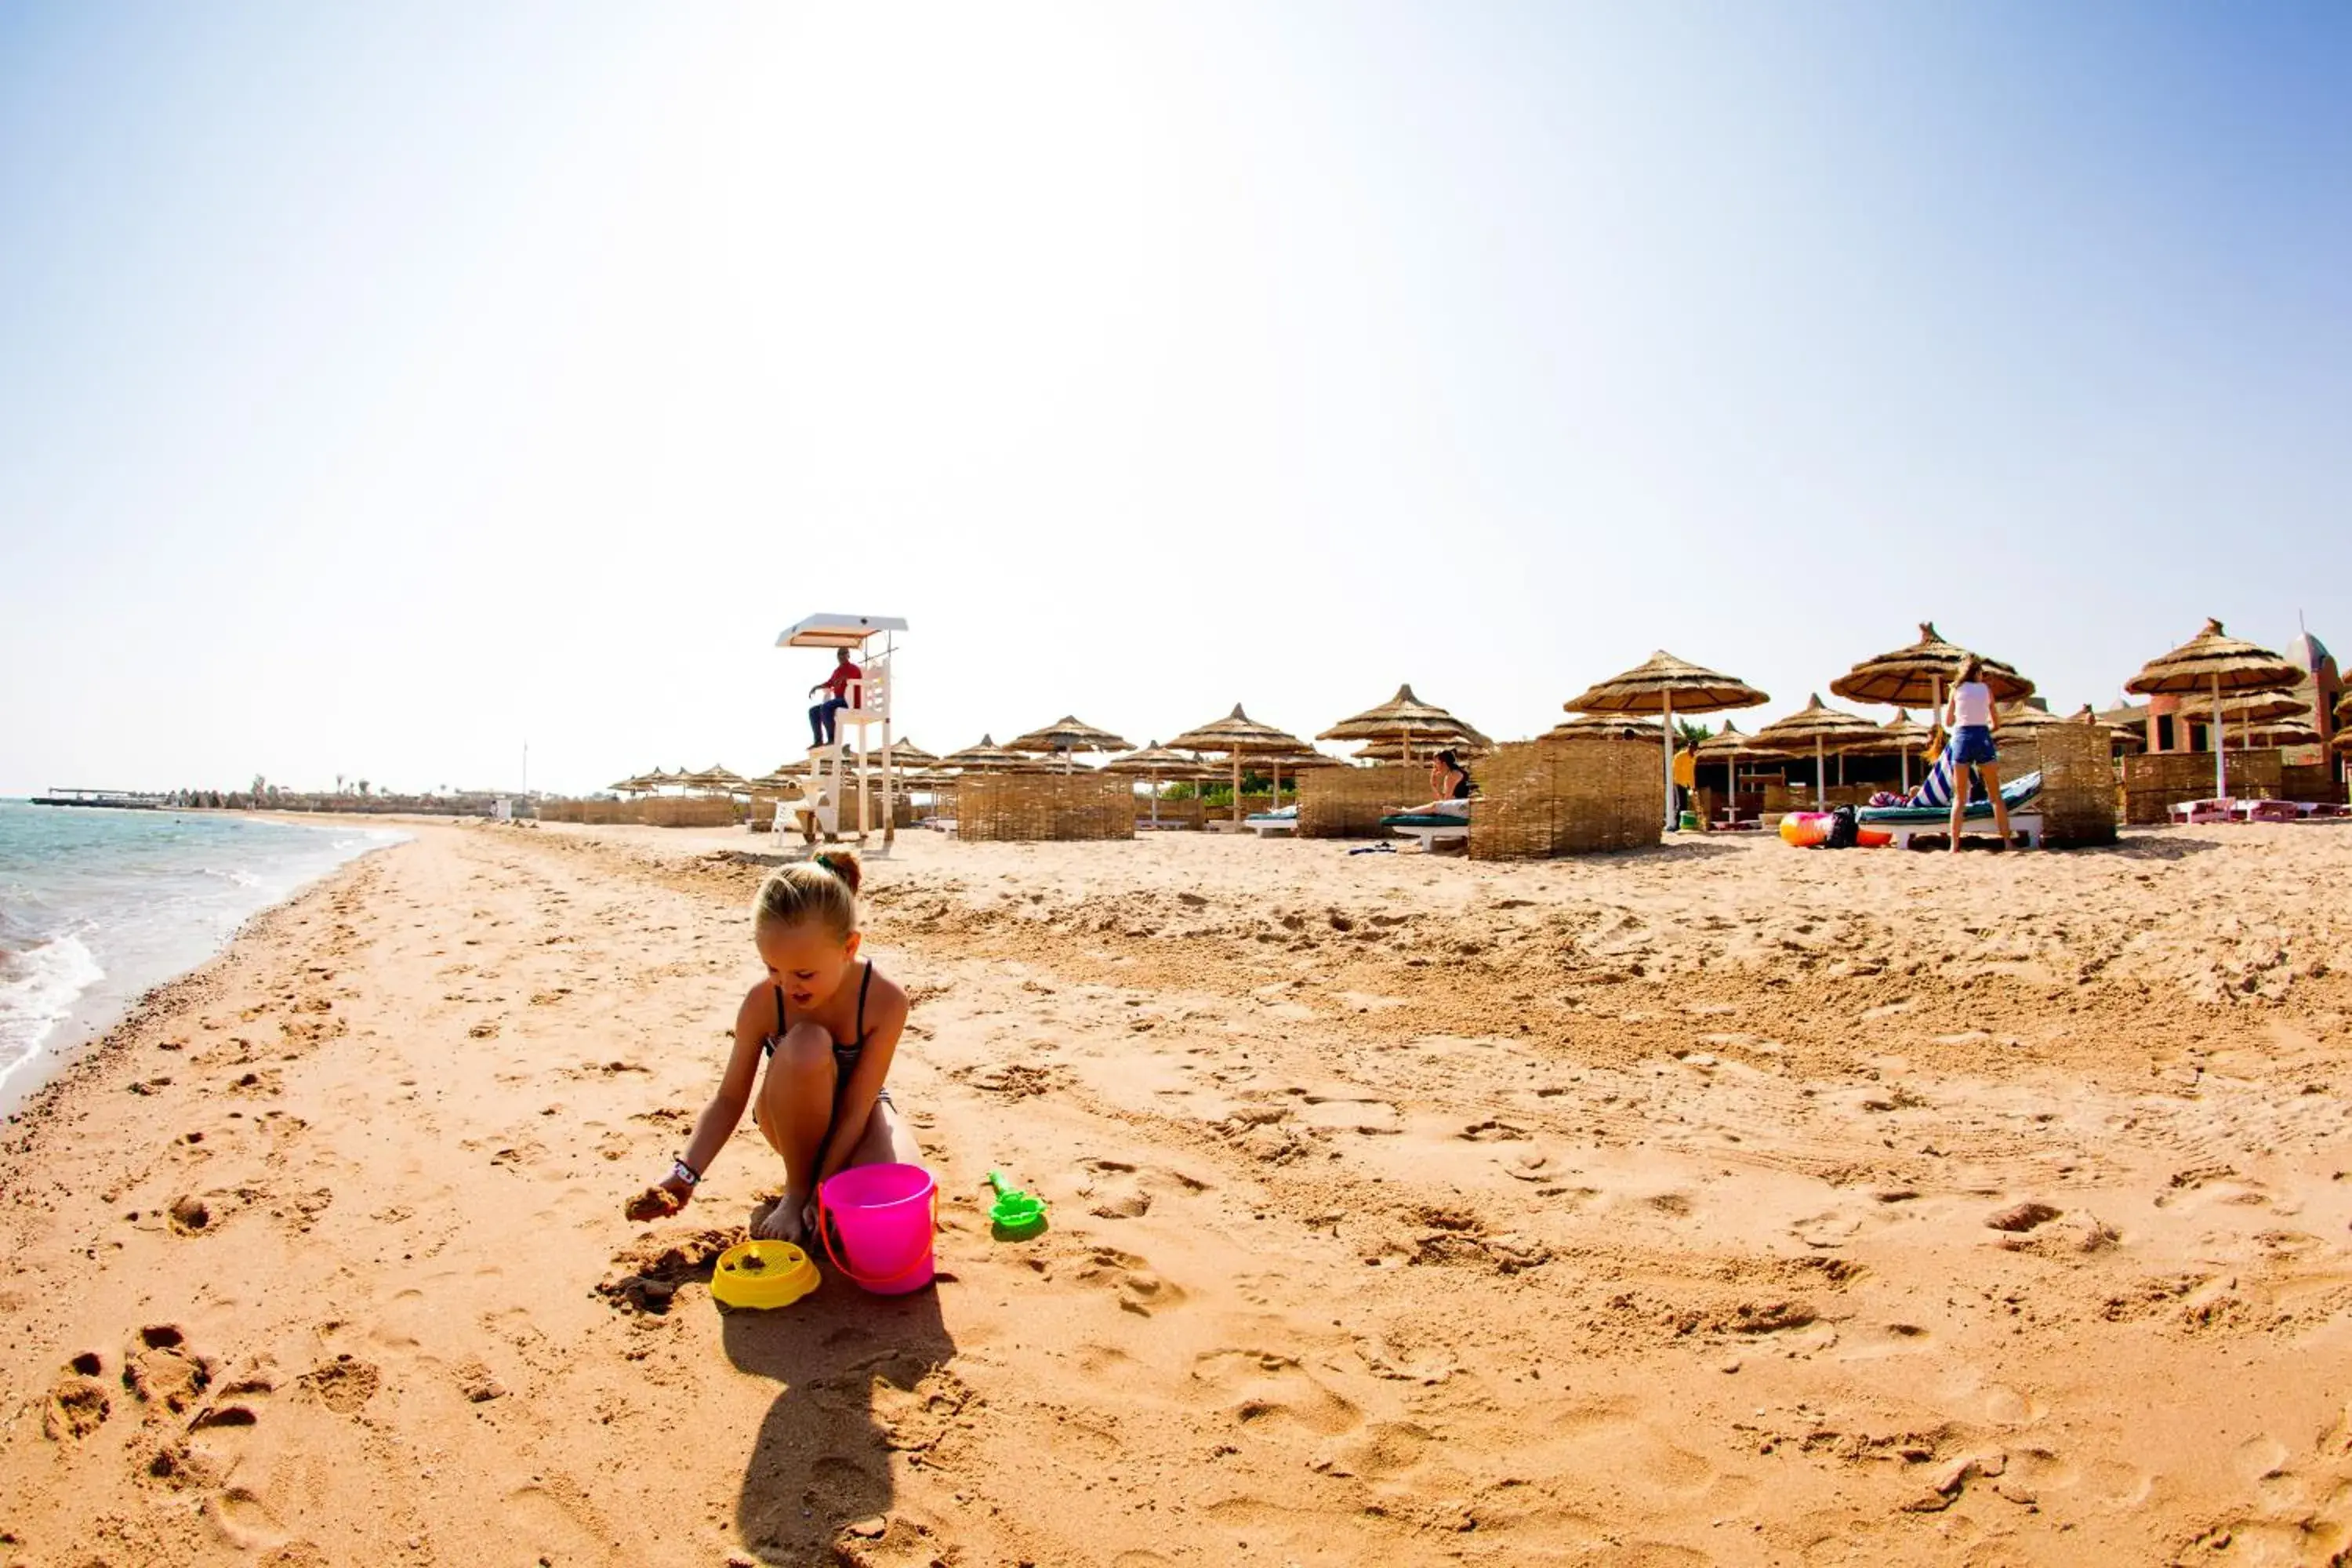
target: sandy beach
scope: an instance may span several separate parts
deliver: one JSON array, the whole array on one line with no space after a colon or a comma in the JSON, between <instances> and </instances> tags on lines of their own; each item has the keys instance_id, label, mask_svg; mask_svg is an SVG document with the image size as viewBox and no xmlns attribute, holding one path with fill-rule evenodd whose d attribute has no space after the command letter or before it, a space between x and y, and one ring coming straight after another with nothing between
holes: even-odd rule
<instances>
[{"instance_id":1,"label":"sandy beach","mask_svg":"<svg viewBox=\"0 0 2352 1568\"><path fill-rule=\"evenodd\" d=\"M0 1563L1033 1564L2335 1563L2352 1542L2352 1158L2341 1063L2352 999L2352 828L2264 826L2134 834L2114 851L2036 855L1809 854L1752 840L1518 867L1178 834L1109 845L957 845L917 833L869 867L868 950L916 1000L893 1079L943 1189L937 1290L884 1302L836 1280L782 1313L720 1314L702 1281L782 1168L747 1127L685 1216L641 1227L621 1207L667 1164L715 1083L735 1002L754 974L742 834L415 825L413 841L369 856L254 922L218 961L158 994L25 1108L0 1142ZM1026 1245L992 1241L981 1215L992 1164L1049 1200L1053 1229Z\"/></svg>"}]
</instances>

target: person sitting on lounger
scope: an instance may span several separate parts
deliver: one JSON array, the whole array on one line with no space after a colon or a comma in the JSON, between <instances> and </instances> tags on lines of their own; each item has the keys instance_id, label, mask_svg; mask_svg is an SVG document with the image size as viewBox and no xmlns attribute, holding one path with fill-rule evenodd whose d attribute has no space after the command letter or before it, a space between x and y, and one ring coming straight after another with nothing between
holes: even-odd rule
<instances>
[{"instance_id":1,"label":"person sitting on lounger","mask_svg":"<svg viewBox=\"0 0 2352 1568\"><path fill-rule=\"evenodd\" d=\"M1474 788L1473 781L1455 752L1451 749L1439 752L1431 763L1431 784L1436 798L1423 805L1399 808L1391 815L1403 816L1433 815L1467 816Z\"/></svg>"},{"instance_id":2,"label":"person sitting on lounger","mask_svg":"<svg viewBox=\"0 0 2352 1568\"><path fill-rule=\"evenodd\" d=\"M2010 826L2007 807L2000 792L1997 764L1998 755L1992 737L1993 700L1989 686L1982 680L1982 661L1971 655L1950 693L1943 724L1952 734L1944 760L1951 764L1952 788L1949 850L1958 853L1969 790L1965 787L1967 772L1973 771L1992 803L2000 848L2009 848Z\"/></svg>"}]
</instances>

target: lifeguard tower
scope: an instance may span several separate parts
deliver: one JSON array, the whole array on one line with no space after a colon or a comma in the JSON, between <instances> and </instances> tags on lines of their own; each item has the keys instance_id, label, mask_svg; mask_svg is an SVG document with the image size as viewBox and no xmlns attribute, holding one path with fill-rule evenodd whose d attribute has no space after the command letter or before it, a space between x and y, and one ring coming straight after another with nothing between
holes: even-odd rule
<instances>
[{"instance_id":1,"label":"lifeguard tower","mask_svg":"<svg viewBox=\"0 0 2352 1568\"><path fill-rule=\"evenodd\" d=\"M868 815L875 783L874 763L878 755L884 847L895 844L896 774L892 752L891 709L895 635L908 629L904 618L842 614L820 614L808 616L780 633L775 647L850 650L863 675L849 683L845 694L848 705L835 713L835 743L809 749L812 773L832 803L832 820L819 822L828 837L839 835L838 811L846 786L856 789L857 839L863 843L871 828ZM854 781L848 771L842 740L854 729L859 739ZM870 726L881 725L878 753L866 739Z\"/></svg>"}]
</instances>

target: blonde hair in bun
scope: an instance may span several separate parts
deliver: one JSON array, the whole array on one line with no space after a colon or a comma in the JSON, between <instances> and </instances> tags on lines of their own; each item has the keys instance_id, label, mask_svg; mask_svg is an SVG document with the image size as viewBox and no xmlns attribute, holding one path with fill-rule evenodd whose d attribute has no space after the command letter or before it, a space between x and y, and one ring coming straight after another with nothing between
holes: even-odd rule
<instances>
[{"instance_id":1,"label":"blonde hair in bun","mask_svg":"<svg viewBox=\"0 0 2352 1568\"><path fill-rule=\"evenodd\" d=\"M753 903L754 924L774 921L792 926L812 921L823 924L833 935L845 940L858 929L856 894L862 883L862 865L855 852L846 848L823 851L809 860L775 868L762 883Z\"/></svg>"}]
</instances>

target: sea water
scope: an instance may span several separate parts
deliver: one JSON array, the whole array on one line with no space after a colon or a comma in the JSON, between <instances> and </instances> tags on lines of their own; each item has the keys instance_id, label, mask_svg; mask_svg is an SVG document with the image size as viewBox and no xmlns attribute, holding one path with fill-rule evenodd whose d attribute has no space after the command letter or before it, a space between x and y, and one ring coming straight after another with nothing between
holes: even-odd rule
<instances>
[{"instance_id":1,"label":"sea water","mask_svg":"<svg viewBox=\"0 0 2352 1568\"><path fill-rule=\"evenodd\" d=\"M112 1023L142 992L212 957L247 919L359 854L406 837L397 831L338 826L294 826L214 813L47 807L0 800L0 1110L13 1106L71 1050Z\"/></svg>"}]
</instances>

